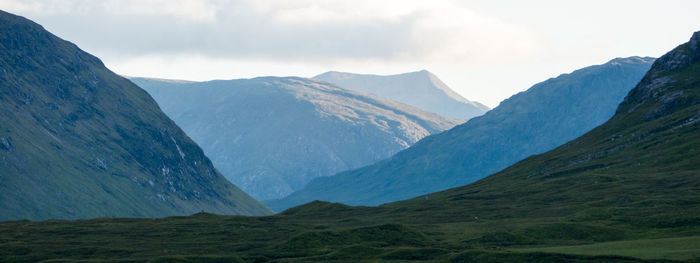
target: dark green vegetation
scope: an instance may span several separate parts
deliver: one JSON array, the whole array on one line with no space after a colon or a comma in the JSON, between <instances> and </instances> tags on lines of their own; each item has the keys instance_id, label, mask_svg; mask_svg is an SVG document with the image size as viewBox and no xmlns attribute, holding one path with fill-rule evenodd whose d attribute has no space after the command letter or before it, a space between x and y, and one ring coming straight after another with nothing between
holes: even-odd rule
<instances>
[{"instance_id":1,"label":"dark green vegetation","mask_svg":"<svg viewBox=\"0 0 700 263\"><path fill-rule=\"evenodd\" d=\"M271 213L268 209L231 184L215 169L199 147L163 113L147 93L127 80L108 70L99 59L84 52L73 44L60 39L29 20L0 11L0 220L63 218L70 219L106 216L131 217L146 217L176 215L188 215L202 210L222 214L264 215Z\"/></svg>"},{"instance_id":2,"label":"dark green vegetation","mask_svg":"<svg viewBox=\"0 0 700 263\"><path fill-rule=\"evenodd\" d=\"M189 82L153 79L133 78L132 81L149 92L166 114L172 118L202 149L227 179L258 200L278 199L302 188L312 179L372 164L412 145L423 137L452 128L460 122L410 106L356 91L349 90L316 80L296 77L261 77L252 79L220 80L201 82Z\"/></svg>"},{"instance_id":3,"label":"dark green vegetation","mask_svg":"<svg viewBox=\"0 0 700 263\"><path fill-rule=\"evenodd\" d=\"M413 146L383 161L361 168L326 177L313 180L303 189L283 199L264 202L273 210L278 211L315 200L321 200L356 205L376 205L415 197L421 195L467 184L499 171L529 156L550 150L580 136L610 119L626 94L639 82L654 61L650 58L631 57L615 59L605 64L585 68L547 80L511 97L489 112L443 133L424 138Z\"/></svg>"},{"instance_id":4,"label":"dark green vegetation","mask_svg":"<svg viewBox=\"0 0 700 263\"><path fill-rule=\"evenodd\" d=\"M353 262L357 261L492 262L700 262L700 145L700 32L696 32L689 43L680 46L655 62L650 71L625 99L611 120L579 138L546 153L528 158L500 172L470 185L377 207L356 207L317 201L266 217L219 216L207 214L159 219L98 219L77 221L13 222L0 223L0 262L31 262L51 259L73 261L142 262L149 261L211 262L242 259L247 262ZM683 246L669 246L674 242Z\"/></svg>"},{"instance_id":5,"label":"dark green vegetation","mask_svg":"<svg viewBox=\"0 0 700 263\"><path fill-rule=\"evenodd\" d=\"M536 252L540 251L554 253L559 253L589 255L612 254L627 256L631 256L648 259L663 258L677 260L686 260L700 257L700 251L698 251L698 244L700 244L700 236L694 236L690 237L683 237L656 239L636 240L615 241L573 246L561 246L542 248L531 248L513 249L514 251L529 252Z\"/></svg>"}]
</instances>

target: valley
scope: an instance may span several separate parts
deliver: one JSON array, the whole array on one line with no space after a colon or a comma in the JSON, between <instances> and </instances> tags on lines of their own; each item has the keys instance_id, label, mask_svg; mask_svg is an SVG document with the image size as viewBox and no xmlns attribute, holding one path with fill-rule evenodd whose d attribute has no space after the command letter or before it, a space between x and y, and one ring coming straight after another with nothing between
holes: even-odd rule
<instances>
[{"instance_id":1,"label":"valley","mask_svg":"<svg viewBox=\"0 0 700 263\"><path fill-rule=\"evenodd\" d=\"M391 75L362 75L334 71L314 77L266 77L198 82L148 78L125 78L112 72L98 59L26 18L0 11L0 226L0 262L193 262L608 262L700 263L700 31L694 32L689 40L655 59L650 57L618 58L540 82L488 111L462 117L445 117L401 97L383 98L378 90L396 88L385 81L397 78L425 89L425 79L440 100L488 110L454 92L428 71ZM348 86L375 80L374 93ZM246 175L246 165L260 169ZM285 197L262 202L257 199Z\"/></svg>"}]
</instances>

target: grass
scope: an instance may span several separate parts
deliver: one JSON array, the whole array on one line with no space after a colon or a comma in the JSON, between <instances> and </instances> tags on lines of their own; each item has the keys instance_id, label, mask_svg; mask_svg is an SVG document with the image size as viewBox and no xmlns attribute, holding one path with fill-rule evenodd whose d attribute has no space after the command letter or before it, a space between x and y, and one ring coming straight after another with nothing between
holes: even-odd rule
<instances>
[{"instance_id":1,"label":"grass","mask_svg":"<svg viewBox=\"0 0 700 263\"><path fill-rule=\"evenodd\" d=\"M585 245L532 248L510 249L511 251L520 252L540 252L564 254L587 255L618 255L646 259L659 259L688 260L700 258L700 236L693 236L689 237L678 237L672 238L650 239L622 241L604 242Z\"/></svg>"},{"instance_id":2,"label":"grass","mask_svg":"<svg viewBox=\"0 0 700 263\"><path fill-rule=\"evenodd\" d=\"M421 261L426 262L506 262L504 258L515 260L533 260L537 262L559 262L564 259L576 262L607 262L612 259L622 262L642 262L656 259L693 260L694 255L652 257L632 253L625 248L634 248L636 244L649 244L637 239L666 241L652 238L664 237L678 243L688 242L687 247L698 247L699 228L695 227L656 228L624 227L607 221L575 222L563 222L559 219L506 219L435 223L425 224L407 222L412 218L418 221L426 214L408 213L403 223L389 223L391 213L380 212L386 208L377 208L375 216L358 215L344 219L317 217L316 221L308 222L300 214L262 217L222 216L207 214L199 214L187 217L174 217L155 219L98 219L71 221L54 220L38 222L14 221L0 223L0 262L32 262L61 259L71 261L149 262L156 259L184 262L213 262L220 259L239 258L246 262L385 262ZM578 253L574 250L553 250L563 244L571 248L591 246L610 247L603 253ZM669 255L678 252L679 245L657 246L654 254ZM668 238L685 232L697 234L691 239ZM301 208L307 212L312 206L329 207L326 203L317 202ZM609 246L618 242L627 246ZM349 207L350 210L365 209ZM337 208L334 212L344 213Z\"/></svg>"}]
</instances>

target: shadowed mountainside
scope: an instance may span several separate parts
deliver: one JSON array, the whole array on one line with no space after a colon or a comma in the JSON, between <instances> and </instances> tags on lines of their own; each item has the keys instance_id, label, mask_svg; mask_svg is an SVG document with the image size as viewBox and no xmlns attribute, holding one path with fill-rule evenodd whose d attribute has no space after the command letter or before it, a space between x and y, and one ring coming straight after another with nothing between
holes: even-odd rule
<instances>
[{"instance_id":1,"label":"shadowed mountainside","mask_svg":"<svg viewBox=\"0 0 700 263\"><path fill-rule=\"evenodd\" d=\"M116 217L158 217L174 215L188 215L202 211L224 214L267 215L271 211L227 181L214 167L198 146L160 110L154 100L144 91L129 81L108 70L98 58L84 52L73 44L60 39L27 19L0 11L0 111L0 220L25 219Z\"/></svg>"}]
</instances>

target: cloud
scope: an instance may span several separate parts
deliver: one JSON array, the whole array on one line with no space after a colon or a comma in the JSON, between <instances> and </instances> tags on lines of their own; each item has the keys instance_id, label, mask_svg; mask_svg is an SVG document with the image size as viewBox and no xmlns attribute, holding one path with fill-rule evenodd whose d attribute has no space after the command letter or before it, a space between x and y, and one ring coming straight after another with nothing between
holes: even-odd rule
<instances>
[{"instance_id":1,"label":"cloud","mask_svg":"<svg viewBox=\"0 0 700 263\"><path fill-rule=\"evenodd\" d=\"M544 49L544 41L535 30L474 11L450 1L391 0L383 1L360 0L350 1L328 0L306 0L294 1L272 0L111 0L99 1L77 0L0 0L0 5L7 10L35 19L63 37L76 42L90 51L115 57L194 55L235 60L343 61L372 60L448 63L493 63L527 59Z\"/></svg>"},{"instance_id":2,"label":"cloud","mask_svg":"<svg viewBox=\"0 0 700 263\"><path fill-rule=\"evenodd\" d=\"M0 0L0 4L5 9L11 12L26 13L41 15L72 16L83 16L91 14L126 15L170 15L189 20L196 21L214 21L217 6L208 1L192 0L104 0L100 1L86 0Z\"/></svg>"}]
</instances>

